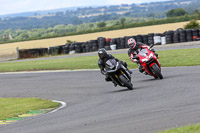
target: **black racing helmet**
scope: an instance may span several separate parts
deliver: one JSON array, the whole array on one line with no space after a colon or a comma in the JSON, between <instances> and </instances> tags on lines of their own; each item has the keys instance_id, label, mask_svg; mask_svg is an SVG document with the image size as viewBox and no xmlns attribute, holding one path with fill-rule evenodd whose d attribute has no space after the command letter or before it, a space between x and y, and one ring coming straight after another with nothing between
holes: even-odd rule
<instances>
[{"instance_id":1,"label":"black racing helmet","mask_svg":"<svg viewBox=\"0 0 200 133\"><path fill-rule=\"evenodd\" d=\"M107 53L105 49L103 48L101 48L100 50L99 48L98 55L100 59L103 59L107 57Z\"/></svg>"}]
</instances>

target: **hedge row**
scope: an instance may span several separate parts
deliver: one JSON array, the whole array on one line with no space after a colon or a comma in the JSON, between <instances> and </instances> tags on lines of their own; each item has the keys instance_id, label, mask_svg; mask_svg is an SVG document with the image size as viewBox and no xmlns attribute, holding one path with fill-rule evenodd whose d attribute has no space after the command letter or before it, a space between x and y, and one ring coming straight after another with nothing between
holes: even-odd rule
<instances>
[{"instance_id":1,"label":"hedge row","mask_svg":"<svg viewBox=\"0 0 200 133\"><path fill-rule=\"evenodd\" d=\"M184 30L180 28L175 31L167 31L163 33L150 33L146 35L127 36L119 38L111 38L113 39L101 37L97 38L97 40L91 40L86 42L82 42L68 43L67 44L54 47L35 49L29 49L19 50L19 57L22 58L32 58L47 55L69 54L79 53L83 53L96 51L100 48L104 48L107 50L111 50L112 46L115 46L116 49L121 49L128 48L128 44L127 43L129 38L134 38L137 42L141 42L146 44L149 45L154 44L159 45L163 44L178 43L185 42L196 41L200 39L200 29L192 29Z\"/></svg>"}]
</instances>

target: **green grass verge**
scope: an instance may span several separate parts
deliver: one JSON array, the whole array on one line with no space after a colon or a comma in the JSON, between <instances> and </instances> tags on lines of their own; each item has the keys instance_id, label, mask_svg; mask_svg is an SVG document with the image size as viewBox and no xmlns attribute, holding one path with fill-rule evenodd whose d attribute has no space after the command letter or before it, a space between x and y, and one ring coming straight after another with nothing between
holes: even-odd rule
<instances>
[{"instance_id":1,"label":"green grass verge","mask_svg":"<svg viewBox=\"0 0 200 133\"><path fill-rule=\"evenodd\" d=\"M97 56L77 57L60 59L42 60L32 61L18 62L0 63L0 72L7 72L24 71L45 70L65 70L86 69L98 69L98 65L97 64L98 60L98 56L96 55ZM200 65L200 48L195 48L193 49L183 49L175 50L157 51L158 55L159 53L160 58L159 60L163 67L186 66ZM131 68L137 68L136 64L131 62L127 54L114 54L115 57L127 62L130 69Z\"/></svg>"},{"instance_id":2,"label":"green grass verge","mask_svg":"<svg viewBox=\"0 0 200 133\"><path fill-rule=\"evenodd\" d=\"M18 115L27 113L32 110L46 109L49 108L55 108L59 106L59 103L56 103L49 100L44 100L36 98L0 98L0 120L4 120L8 118L10 118L17 117Z\"/></svg>"},{"instance_id":3,"label":"green grass verge","mask_svg":"<svg viewBox=\"0 0 200 133\"><path fill-rule=\"evenodd\" d=\"M200 124L193 124L191 125L182 127L171 129L165 131L157 132L158 133L200 133Z\"/></svg>"}]
</instances>

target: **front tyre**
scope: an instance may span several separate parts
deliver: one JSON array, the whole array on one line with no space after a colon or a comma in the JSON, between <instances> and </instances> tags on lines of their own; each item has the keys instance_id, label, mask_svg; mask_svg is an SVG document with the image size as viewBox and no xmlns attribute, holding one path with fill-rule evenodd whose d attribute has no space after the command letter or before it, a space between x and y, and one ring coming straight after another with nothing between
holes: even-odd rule
<instances>
[{"instance_id":1,"label":"front tyre","mask_svg":"<svg viewBox=\"0 0 200 133\"><path fill-rule=\"evenodd\" d=\"M119 79L122 80L120 81L124 83L124 87L125 85L129 90L133 90L133 86L131 82L127 81L127 80L123 75L119 75Z\"/></svg>"},{"instance_id":2,"label":"front tyre","mask_svg":"<svg viewBox=\"0 0 200 133\"><path fill-rule=\"evenodd\" d=\"M154 64L151 68L154 73L161 79L163 79L163 75L162 75L160 70L157 64Z\"/></svg>"}]
</instances>

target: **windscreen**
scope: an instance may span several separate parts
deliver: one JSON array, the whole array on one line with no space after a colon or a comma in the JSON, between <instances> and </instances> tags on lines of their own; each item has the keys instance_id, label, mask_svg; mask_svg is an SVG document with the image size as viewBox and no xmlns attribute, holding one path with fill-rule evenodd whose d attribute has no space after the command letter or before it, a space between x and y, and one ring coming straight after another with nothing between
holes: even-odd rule
<instances>
[{"instance_id":1,"label":"windscreen","mask_svg":"<svg viewBox=\"0 0 200 133\"><path fill-rule=\"evenodd\" d=\"M111 69L115 68L116 64L116 60L115 59L111 59L107 61L106 62L106 67L107 69Z\"/></svg>"},{"instance_id":2,"label":"windscreen","mask_svg":"<svg viewBox=\"0 0 200 133\"><path fill-rule=\"evenodd\" d=\"M141 49L139 52L139 54L143 57L145 57L148 53L149 52L145 49Z\"/></svg>"}]
</instances>

